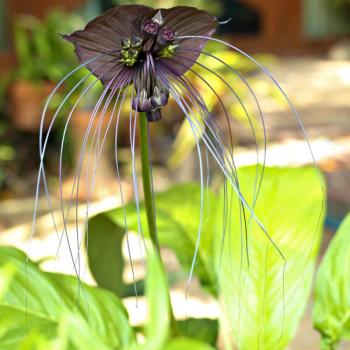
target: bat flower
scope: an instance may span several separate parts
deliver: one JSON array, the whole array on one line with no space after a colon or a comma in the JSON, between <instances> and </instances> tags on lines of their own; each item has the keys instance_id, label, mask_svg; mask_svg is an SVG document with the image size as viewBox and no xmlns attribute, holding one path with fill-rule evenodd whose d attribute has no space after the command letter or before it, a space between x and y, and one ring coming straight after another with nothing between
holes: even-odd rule
<instances>
[{"instance_id":1,"label":"bat flower","mask_svg":"<svg viewBox=\"0 0 350 350\"><path fill-rule=\"evenodd\" d=\"M103 54L85 66L107 86L113 89L114 85L121 88L129 84L133 84L135 91L132 107L136 111L145 112L149 121L159 121L161 117L161 108L168 103L169 89L160 76L160 69L165 74L181 76L194 64L207 39L179 38L185 36L211 36L218 23L215 17L204 11L191 7L176 7L169 9L153 9L149 7L137 5L127 5L114 8L90 22L84 30L80 30L63 37L75 45L77 54L82 64L94 58L98 53ZM184 51L187 49L195 49L198 51ZM167 64L172 65L170 69Z\"/></svg>"},{"instance_id":2,"label":"bat flower","mask_svg":"<svg viewBox=\"0 0 350 350\"><path fill-rule=\"evenodd\" d=\"M64 228L60 240L65 235L68 245L67 223L72 214L78 223L79 192L84 178L86 183L86 207L84 228L87 228L90 205L95 186L95 179L106 138L111 126L115 126L114 155L122 203L124 196L120 180L118 156L118 135L120 116L126 109L129 113L130 151L132 163L133 188L137 214L139 237L143 237L139 204L139 184L135 163L136 129L139 122L143 190L149 235L152 241L158 244L152 173L149 154L150 150L149 122L160 121L162 109L171 98L183 114L189 129L180 129L178 136L197 149L199 177L201 185L197 240L195 245L189 280L192 276L200 243L204 216L210 210L205 210L205 186L209 184L210 176L209 165L215 164L224 179L223 225L221 247L222 253L226 234L231 232L230 223L231 194L235 193L238 198L241 230L244 234L247 259L249 263L248 243L251 226L259 227L285 264L284 256L254 212L265 168L257 165L255 178L248 196L249 202L242 196L240 181L236 168L231 127L232 113L238 110L246 118L254 143L257 163L265 164L266 154L266 132L263 111L257 95L244 74L233 65L236 57L215 54L211 51L205 51L204 45L210 40L228 51L235 51L238 57L251 61L279 91L289 105L307 141L307 137L299 115L286 94L267 69L254 58L231 44L211 36L219 23L215 17L204 11L191 7L183 6L166 9L159 9L138 5L126 5L114 8L88 23L85 28L63 37L73 44L81 64L65 76L52 91L44 108L39 136L40 164L36 192L36 198L33 231L35 226L36 212L41 184L43 184L49 205L52 213L52 199L48 187L44 164L48 140L57 119L64 113L65 121L61 143L59 161L60 202ZM85 98L93 107L85 129L70 195L68 204L63 201L62 180L62 161L67 133L78 105ZM57 108L56 93L81 71L85 73L66 94ZM83 240L77 224L77 256L73 256L73 250L69 247L75 272L80 275L80 250ZM46 122L48 109L55 100L56 111L50 113L50 123L44 139L43 129ZM93 93L92 98L87 98L93 86L101 82L103 89L98 99ZM259 123L264 136L261 150L258 141L255 128ZM252 102L249 109L243 102L243 98L236 88L238 84L245 92L245 99ZM188 131L192 133L194 142L188 141ZM56 230L56 215L51 215ZM126 213L124 209L125 229L127 233ZM253 122L252 109L257 118ZM69 103L70 110L62 108ZM248 225L252 219L257 225ZM71 210L75 201L76 210Z\"/></svg>"}]
</instances>

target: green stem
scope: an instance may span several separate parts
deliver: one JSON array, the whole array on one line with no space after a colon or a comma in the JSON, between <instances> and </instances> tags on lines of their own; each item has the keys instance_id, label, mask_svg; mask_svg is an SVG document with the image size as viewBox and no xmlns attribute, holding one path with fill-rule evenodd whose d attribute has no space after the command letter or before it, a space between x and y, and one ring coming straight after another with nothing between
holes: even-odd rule
<instances>
[{"instance_id":1,"label":"green stem","mask_svg":"<svg viewBox=\"0 0 350 350\"><path fill-rule=\"evenodd\" d=\"M149 233L151 240L160 257L159 245L158 245L156 225L155 208L154 197L152 191L152 182L150 162L149 147L149 140L148 121L145 113L140 113L140 130L141 152L142 173L142 177L144 197Z\"/></svg>"},{"instance_id":2,"label":"green stem","mask_svg":"<svg viewBox=\"0 0 350 350\"><path fill-rule=\"evenodd\" d=\"M156 221L155 208L155 203L153 193L153 188L151 172L149 148L149 138L148 121L145 113L140 113L140 139L141 155L142 175L142 179L144 196L144 200L146 211L149 233L150 238L158 254L159 259L165 271L163 262L161 258L160 250L157 237ZM170 293L169 293L170 317L172 330L174 335L179 335L176 322L171 304Z\"/></svg>"}]
</instances>

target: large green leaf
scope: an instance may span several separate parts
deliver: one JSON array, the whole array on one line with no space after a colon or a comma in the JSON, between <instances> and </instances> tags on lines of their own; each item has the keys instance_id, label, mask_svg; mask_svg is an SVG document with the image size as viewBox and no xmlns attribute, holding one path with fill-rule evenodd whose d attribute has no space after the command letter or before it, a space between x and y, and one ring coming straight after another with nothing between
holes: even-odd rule
<instances>
[{"instance_id":1,"label":"large green leaf","mask_svg":"<svg viewBox=\"0 0 350 350\"><path fill-rule=\"evenodd\" d=\"M125 229L115 224L105 216L101 215L90 221L87 242L88 249L87 254L90 269L98 285L114 292L122 298L128 294L128 286L124 284L123 279L124 260L122 253L122 245Z\"/></svg>"},{"instance_id":2,"label":"large green leaf","mask_svg":"<svg viewBox=\"0 0 350 350\"><path fill-rule=\"evenodd\" d=\"M133 342L134 334L128 323L128 317L122 304L112 293L87 286L79 281L74 277L44 272L40 270L36 264L26 260L26 255L17 249L9 247L0 247L0 268L11 266L15 271L11 279L10 283L6 283L9 274L0 274L0 286L5 279L6 287L1 293L0 306L1 317L0 322L0 349L17 349L23 341L27 340L28 335L36 333L42 334L46 339L55 339L62 328L62 324L69 324L68 330L70 330L68 339L69 349L79 349L76 345L78 338L78 334L86 334L86 342L92 345L88 348L83 349L94 349L93 344L102 344L101 349L121 348Z\"/></svg>"},{"instance_id":3,"label":"large green leaf","mask_svg":"<svg viewBox=\"0 0 350 350\"><path fill-rule=\"evenodd\" d=\"M344 220L335 236L331 242L329 247L319 269L317 276L315 294L315 303L313 313L313 317L315 328L318 329L322 336L322 349L335 349L341 339L350 339L350 213Z\"/></svg>"},{"instance_id":4,"label":"large green leaf","mask_svg":"<svg viewBox=\"0 0 350 350\"><path fill-rule=\"evenodd\" d=\"M323 181L318 171L313 168L266 168L259 197L253 213L264 225L266 234L253 218L249 220L249 210L246 211L248 245L245 244L246 240L245 231L241 229L239 204L236 196L228 202L233 206L230 215L230 227L227 231L222 256L217 254L217 260L222 262L219 276L223 318L223 323L226 332L233 331L235 342L241 350L275 350L284 349L293 336L296 330L308 299L318 250L322 234L324 210L323 206ZM252 207L256 167L239 168L240 188L248 204ZM222 237L222 221L219 209L217 228L217 247L221 247Z\"/></svg>"}]
</instances>

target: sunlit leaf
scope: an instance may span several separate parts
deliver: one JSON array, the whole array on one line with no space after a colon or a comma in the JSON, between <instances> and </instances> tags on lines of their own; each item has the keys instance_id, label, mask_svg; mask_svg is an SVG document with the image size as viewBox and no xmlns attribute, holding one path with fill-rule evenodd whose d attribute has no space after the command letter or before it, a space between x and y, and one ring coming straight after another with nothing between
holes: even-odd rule
<instances>
[{"instance_id":1,"label":"sunlit leaf","mask_svg":"<svg viewBox=\"0 0 350 350\"><path fill-rule=\"evenodd\" d=\"M87 335L86 341L95 344L99 342L106 344L106 348L117 348L130 344L134 339L133 332L129 326L126 312L122 304L112 293L94 288L78 282L75 277L43 272L31 261L26 262L26 255L17 249L8 247L0 247L0 267L10 264L14 267L15 272L0 301L0 311L2 316L0 320L0 349L15 349L25 340L29 333L38 332L48 339L54 339L57 335L63 318L69 319L78 331ZM74 320L69 316L74 314ZM73 334L72 339L77 335Z\"/></svg>"},{"instance_id":2,"label":"sunlit leaf","mask_svg":"<svg viewBox=\"0 0 350 350\"><path fill-rule=\"evenodd\" d=\"M214 350L214 348L207 344L193 339L187 338L178 338L173 340L166 346L165 350Z\"/></svg>"},{"instance_id":3,"label":"sunlit leaf","mask_svg":"<svg viewBox=\"0 0 350 350\"><path fill-rule=\"evenodd\" d=\"M336 349L338 344L341 339L350 339L350 213L344 220L332 241L320 266L317 276L315 294L315 303L313 313L313 317L315 328L318 329L322 336L322 349Z\"/></svg>"},{"instance_id":4,"label":"sunlit leaf","mask_svg":"<svg viewBox=\"0 0 350 350\"><path fill-rule=\"evenodd\" d=\"M233 332L236 343L241 350L275 350L284 349L294 335L308 299L319 245L321 238L324 212L322 208L323 196L321 185L323 181L319 173L314 168L266 168L259 197L254 210L255 215L265 227L267 234L261 229L254 218L249 221L249 211L246 210L247 226L247 239L240 225L240 210L236 196L232 199L231 224L226 233L223 255L216 258L222 263L219 276L223 318L226 330ZM249 205L252 207L256 167L239 168L240 188ZM217 230L217 246L221 246L222 234ZM221 230L222 224L219 220L217 227ZM248 239L248 247L244 244Z\"/></svg>"}]
</instances>

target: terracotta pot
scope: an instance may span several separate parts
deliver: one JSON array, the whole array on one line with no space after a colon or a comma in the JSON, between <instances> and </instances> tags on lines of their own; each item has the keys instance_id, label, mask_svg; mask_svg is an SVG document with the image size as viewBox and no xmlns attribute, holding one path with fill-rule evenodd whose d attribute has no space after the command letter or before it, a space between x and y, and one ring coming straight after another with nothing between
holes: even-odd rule
<instances>
[{"instance_id":1,"label":"terracotta pot","mask_svg":"<svg viewBox=\"0 0 350 350\"><path fill-rule=\"evenodd\" d=\"M54 87L53 83L43 82L36 84L23 80L19 80L14 82L13 82L9 89L9 110L14 126L21 131L38 131L40 126L41 116L44 104L50 93ZM50 113L48 113L44 127L47 128L50 121Z\"/></svg>"}]
</instances>

